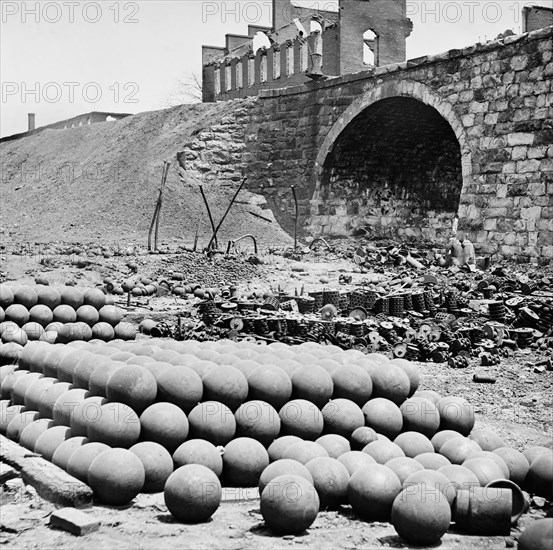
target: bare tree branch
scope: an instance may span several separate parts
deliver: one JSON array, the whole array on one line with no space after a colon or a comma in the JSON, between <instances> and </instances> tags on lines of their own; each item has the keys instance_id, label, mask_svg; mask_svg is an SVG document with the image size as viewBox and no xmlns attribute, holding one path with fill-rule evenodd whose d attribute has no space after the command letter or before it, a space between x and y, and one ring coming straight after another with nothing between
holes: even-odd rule
<instances>
[{"instance_id":1,"label":"bare tree branch","mask_svg":"<svg viewBox=\"0 0 553 550\"><path fill-rule=\"evenodd\" d=\"M163 103L163 107L167 108L183 104L197 103L202 102L202 84L201 79L195 72L178 79L173 90Z\"/></svg>"}]
</instances>

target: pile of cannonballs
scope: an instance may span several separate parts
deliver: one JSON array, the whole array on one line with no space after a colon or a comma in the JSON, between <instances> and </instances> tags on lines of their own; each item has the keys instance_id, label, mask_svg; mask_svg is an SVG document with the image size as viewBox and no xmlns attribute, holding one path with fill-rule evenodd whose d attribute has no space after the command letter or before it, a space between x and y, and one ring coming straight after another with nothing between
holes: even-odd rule
<instances>
[{"instance_id":1,"label":"pile of cannonballs","mask_svg":"<svg viewBox=\"0 0 553 550\"><path fill-rule=\"evenodd\" d=\"M74 341L87 341L94 339L109 341L114 339L133 340L136 336L135 326L122 321L123 311L113 304L113 299L97 288L80 288L72 286L55 287L41 284L15 286L0 284L0 338L3 343L11 343L24 346L30 341L43 341L51 343L68 343Z\"/></svg>"},{"instance_id":2,"label":"pile of cannonballs","mask_svg":"<svg viewBox=\"0 0 553 550\"><path fill-rule=\"evenodd\" d=\"M89 484L101 502L124 505L141 492L164 492L166 506L177 520L190 523L205 521L214 514L222 501L222 487L259 487L261 512L266 523L278 535L299 534L311 525L320 511L349 505L362 521L391 521L399 535L411 544L435 544L458 518L457 496L464 491L506 479L550 500L553 496L553 450L538 446L519 453L490 430L475 429L474 409L464 398L420 390L418 368L408 361L313 343L292 346L229 341L205 342L142 338L135 341L74 341L68 344L30 342L9 365L0 367L0 432Z\"/></svg>"}]
</instances>

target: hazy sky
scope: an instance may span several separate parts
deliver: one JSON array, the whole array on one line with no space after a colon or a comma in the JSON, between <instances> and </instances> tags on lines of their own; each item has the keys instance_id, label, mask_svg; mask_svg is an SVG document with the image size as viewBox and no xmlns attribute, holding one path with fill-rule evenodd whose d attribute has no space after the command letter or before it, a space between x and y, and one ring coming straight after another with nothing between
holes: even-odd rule
<instances>
[{"instance_id":1,"label":"hazy sky","mask_svg":"<svg viewBox=\"0 0 553 550\"><path fill-rule=\"evenodd\" d=\"M133 2L124 0L80 1L15 1L1 0L0 77L2 84L0 136L27 131L27 112L36 112L37 127L93 110L136 113L165 107L177 88L179 80L201 73L201 44L224 46L225 33L246 34L248 24L271 25L271 0L141 0ZM407 10L415 28L407 43L408 59L470 45L485 38L491 39L507 29L521 32L521 10L526 5L553 5L553 0L526 1L522 0L407 0ZM307 0L293 3L329 9L338 2L331 0Z\"/></svg>"}]
</instances>

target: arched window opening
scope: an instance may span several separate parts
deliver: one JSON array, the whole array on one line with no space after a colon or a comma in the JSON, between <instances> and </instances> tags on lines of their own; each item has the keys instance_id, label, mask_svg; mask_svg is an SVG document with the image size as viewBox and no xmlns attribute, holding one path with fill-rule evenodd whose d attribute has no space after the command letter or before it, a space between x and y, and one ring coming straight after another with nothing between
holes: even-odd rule
<instances>
[{"instance_id":1,"label":"arched window opening","mask_svg":"<svg viewBox=\"0 0 553 550\"><path fill-rule=\"evenodd\" d=\"M310 25L310 33L312 34L317 32L322 34L323 30L321 23L318 20L314 19L312 19Z\"/></svg>"},{"instance_id":2,"label":"arched window opening","mask_svg":"<svg viewBox=\"0 0 553 550\"><path fill-rule=\"evenodd\" d=\"M379 66L378 53L378 35L369 29L364 33L363 38L363 43L364 51L363 58L364 64L370 66L375 67Z\"/></svg>"},{"instance_id":3,"label":"arched window opening","mask_svg":"<svg viewBox=\"0 0 553 550\"><path fill-rule=\"evenodd\" d=\"M264 32L258 31L253 39L253 51L256 52L262 48L271 48L271 43L268 37Z\"/></svg>"}]
</instances>

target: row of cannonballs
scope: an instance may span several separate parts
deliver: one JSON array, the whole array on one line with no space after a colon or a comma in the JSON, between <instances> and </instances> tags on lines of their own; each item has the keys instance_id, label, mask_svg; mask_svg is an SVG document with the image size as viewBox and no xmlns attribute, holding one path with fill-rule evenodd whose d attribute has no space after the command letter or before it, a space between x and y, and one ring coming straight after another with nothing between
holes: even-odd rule
<instances>
[{"instance_id":1,"label":"row of cannonballs","mask_svg":"<svg viewBox=\"0 0 553 550\"><path fill-rule=\"evenodd\" d=\"M122 322L123 311L114 305L113 298L105 294L101 289L95 288L82 289L72 286L24 285L12 287L6 284L0 284L0 338L3 343L13 343L24 346L30 341L41 341L66 343L77 340L88 341L95 338L106 342L114 339L133 340L136 336L136 328L128 323Z\"/></svg>"},{"instance_id":2,"label":"row of cannonballs","mask_svg":"<svg viewBox=\"0 0 553 550\"><path fill-rule=\"evenodd\" d=\"M474 430L474 412L468 401L418 390L419 376L412 363L311 343L293 347L276 344L179 342L147 339L134 342L89 343L77 342L64 346L33 342L22 351L17 366L2 367L1 388L4 409L2 431L90 484L102 501L117 504L131 500L139 491L164 491L167 506L176 518L188 522L204 521L215 512L221 500L221 483L231 486L260 486L263 518L276 533L294 534L308 528L320 510L349 503L360 518L370 521L392 521L399 534L410 542L426 544L439 539L449 526L458 490L509 478L535 492L551 491L552 482L546 475L553 456L550 450L536 447L520 454L487 430ZM440 488L438 498L427 499L426 488Z\"/></svg>"}]
</instances>

